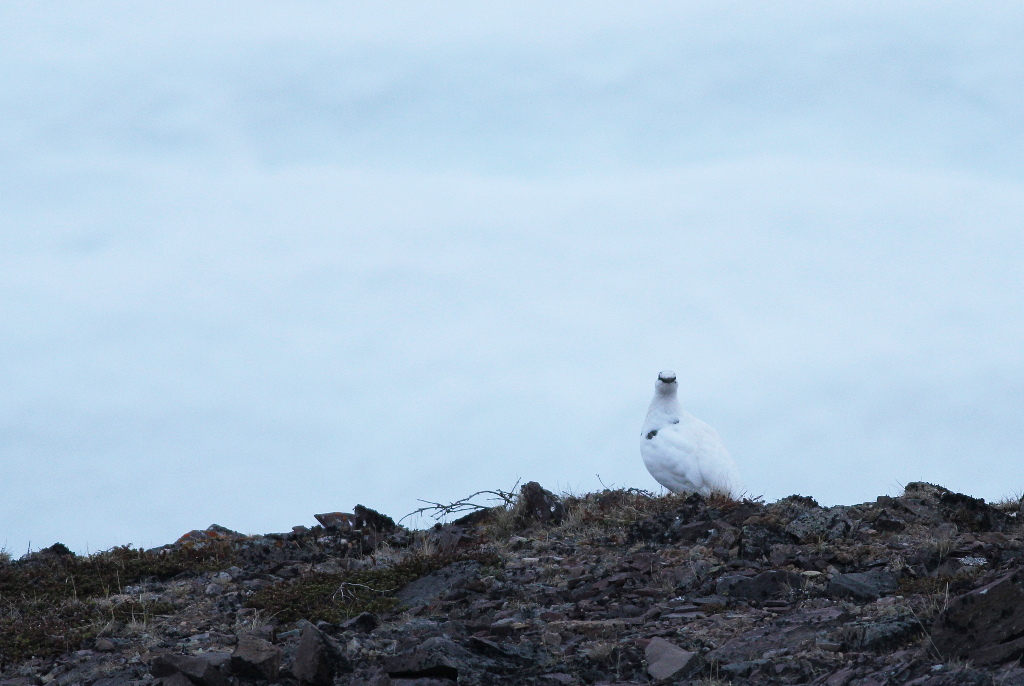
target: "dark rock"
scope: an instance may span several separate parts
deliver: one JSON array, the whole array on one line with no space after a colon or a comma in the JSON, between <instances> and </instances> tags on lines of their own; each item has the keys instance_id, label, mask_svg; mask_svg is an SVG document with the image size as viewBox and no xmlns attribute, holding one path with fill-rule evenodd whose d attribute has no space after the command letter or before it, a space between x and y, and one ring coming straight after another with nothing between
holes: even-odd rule
<instances>
[{"instance_id":1,"label":"dark rock","mask_svg":"<svg viewBox=\"0 0 1024 686\"><path fill-rule=\"evenodd\" d=\"M428 604L455 589L464 587L469 581L477 577L480 563L472 560L467 560L454 563L420 578L408 584L395 594L401 605L405 607Z\"/></svg>"},{"instance_id":2,"label":"dark rock","mask_svg":"<svg viewBox=\"0 0 1024 686\"><path fill-rule=\"evenodd\" d=\"M716 593L724 596L757 600L763 600L774 596L786 594L795 589L800 589L803 584L803 577L797 572L771 570L763 572L753 577L736 575L720 577L716 585Z\"/></svg>"},{"instance_id":3,"label":"dark rock","mask_svg":"<svg viewBox=\"0 0 1024 686\"><path fill-rule=\"evenodd\" d=\"M117 650L117 645L109 639L105 638L98 638L95 643L95 650L99 652L111 652Z\"/></svg>"},{"instance_id":4,"label":"dark rock","mask_svg":"<svg viewBox=\"0 0 1024 686\"><path fill-rule=\"evenodd\" d=\"M920 634L924 630L918 620L911 616L896 616L884 618L876 621L865 621L849 623L843 627L840 633L840 638L844 651L858 651L869 650L876 651L891 650Z\"/></svg>"},{"instance_id":5,"label":"dark rock","mask_svg":"<svg viewBox=\"0 0 1024 686\"><path fill-rule=\"evenodd\" d=\"M970 659L976 664L999 664L1020 658L1024 653L1024 569L1017 569L981 587L955 598L932 626L931 641L943 657Z\"/></svg>"},{"instance_id":6,"label":"dark rock","mask_svg":"<svg viewBox=\"0 0 1024 686\"><path fill-rule=\"evenodd\" d=\"M946 520L971 531L1002 531L1010 521L1008 515L987 504L984 500L951 491L940 486L923 482L910 482L905 488L905 496L911 497L930 506L934 505L941 512L941 516Z\"/></svg>"},{"instance_id":7,"label":"dark rock","mask_svg":"<svg viewBox=\"0 0 1024 686\"><path fill-rule=\"evenodd\" d=\"M194 682L185 675L180 672L174 672L173 674L159 678L157 682L163 686L195 686Z\"/></svg>"},{"instance_id":8,"label":"dark rock","mask_svg":"<svg viewBox=\"0 0 1024 686\"><path fill-rule=\"evenodd\" d=\"M660 637L655 637L650 641L645 649L645 657L648 663L647 672L655 679L659 680L672 678L676 679L687 678L703 669L704 661L699 653L687 651Z\"/></svg>"},{"instance_id":9,"label":"dark rock","mask_svg":"<svg viewBox=\"0 0 1024 686\"><path fill-rule=\"evenodd\" d=\"M350 665L339 647L327 636L311 624L306 623L302 630L299 645L291 671L300 682L317 686L330 686L338 673L351 671Z\"/></svg>"},{"instance_id":10,"label":"dark rock","mask_svg":"<svg viewBox=\"0 0 1024 686\"><path fill-rule=\"evenodd\" d=\"M361 530L369 530L384 533L390 533L396 529L396 524L392 518L367 507L360 505L356 505L354 509L354 513L357 518L357 527Z\"/></svg>"},{"instance_id":11,"label":"dark rock","mask_svg":"<svg viewBox=\"0 0 1024 686\"><path fill-rule=\"evenodd\" d=\"M353 618L348 620L341 625L341 629L346 630L350 630L368 633L372 632L379 625L379 621L376 615L368 612L364 612Z\"/></svg>"},{"instance_id":12,"label":"dark rock","mask_svg":"<svg viewBox=\"0 0 1024 686\"><path fill-rule=\"evenodd\" d=\"M795 542L794 536L785 531L781 525L767 518L757 517L752 517L742 526L740 541L740 555L743 559L754 560L769 556L773 546L781 544L791 544Z\"/></svg>"},{"instance_id":13,"label":"dark rock","mask_svg":"<svg viewBox=\"0 0 1024 686\"><path fill-rule=\"evenodd\" d=\"M230 659L231 670L235 675L265 679L272 682L276 680L280 669L283 655L282 650L268 641L253 635L243 633L238 635L237 643Z\"/></svg>"},{"instance_id":14,"label":"dark rock","mask_svg":"<svg viewBox=\"0 0 1024 686\"><path fill-rule=\"evenodd\" d=\"M852 529L852 523L844 517L847 508L837 508L827 509L815 508L798 516L786 525L784 530L798 541L802 543L811 543L840 540L848 535Z\"/></svg>"},{"instance_id":15,"label":"dark rock","mask_svg":"<svg viewBox=\"0 0 1024 686\"><path fill-rule=\"evenodd\" d=\"M445 637L436 636L426 640L416 649L385 658L383 664L385 670L391 678L441 678L460 681L460 671L464 674L488 659L476 656L466 649Z\"/></svg>"},{"instance_id":16,"label":"dark rock","mask_svg":"<svg viewBox=\"0 0 1024 686\"><path fill-rule=\"evenodd\" d=\"M177 673L185 676L191 682L200 686L227 686L227 680L219 668L209 659L204 658L169 654L159 654L153 658L150 664L150 671L153 676L159 678L167 678Z\"/></svg>"},{"instance_id":17,"label":"dark rock","mask_svg":"<svg viewBox=\"0 0 1024 686\"><path fill-rule=\"evenodd\" d=\"M561 501L557 496L543 488L536 482L529 482L522 486L514 508L514 516L521 525L527 525L531 523L550 524L556 524L560 523L564 514L564 507Z\"/></svg>"},{"instance_id":18,"label":"dark rock","mask_svg":"<svg viewBox=\"0 0 1024 686\"><path fill-rule=\"evenodd\" d=\"M846 597L865 602L876 600L885 595L895 592L898 588L898 582L895 576L886 570L874 570L867 572L840 574L834 576L829 582L826 591L831 597Z\"/></svg>"},{"instance_id":19,"label":"dark rock","mask_svg":"<svg viewBox=\"0 0 1024 686\"><path fill-rule=\"evenodd\" d=\"M904 520L887 509L881 509L872 521L873 528L878 531L889 532L896 532L903 531L906 527L906 523Z\"/></svg>"},{"instance_id":20,"label":"dark rock","mask_svg":"<svg viewBox=\"0 0 1024 686\"><path fill-rule=\"evenodd\" d=\"M451 521L450 524L465 528L473 527L484 523L500 511L504 509L503 507L491 507L477 510Z\"/></svg>"}]
</instances>

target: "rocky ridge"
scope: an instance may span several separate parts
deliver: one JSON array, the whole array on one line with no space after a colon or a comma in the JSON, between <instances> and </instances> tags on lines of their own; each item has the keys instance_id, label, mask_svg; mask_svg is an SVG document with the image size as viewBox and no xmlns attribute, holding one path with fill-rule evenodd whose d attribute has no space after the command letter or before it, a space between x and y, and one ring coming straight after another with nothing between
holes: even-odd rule
<instances>
[{"instance_id":1,"label":"rocky ridge","mask_svg":"<svg viewBox=\"0 0 1024 686\"><path fill-rule=\"evenodd\" d=\"M319 527L296 527L291 533L247 536L216 526L188 533L176 543L149 551L119 549L84 558L58 544L18 560L0 560L0 686L114 686L158 683L164 686L449 686L453 684L823 684L829 686L1024 684L1024 514L1018 501L994 505L929 484L910 483L902 495L853 506L821 507L810 497L794 496L775 502L655 495L630 489L559 498L532 481L491 508L464 502L434 508L438 515L470 508L471 514L424 531L411 531L369 508L317 515Z\"/></svg>"}]
</instances>

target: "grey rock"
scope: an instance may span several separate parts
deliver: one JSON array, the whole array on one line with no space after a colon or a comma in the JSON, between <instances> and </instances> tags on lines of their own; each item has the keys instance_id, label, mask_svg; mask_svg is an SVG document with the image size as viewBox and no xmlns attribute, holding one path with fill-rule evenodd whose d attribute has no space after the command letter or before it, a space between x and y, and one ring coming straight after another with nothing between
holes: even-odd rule
<instances>
[{"instance_id":1,"label":"grey rock","mask_svg":"<svg viewBox=\"0 0 1024 686\"><path fill-rule=\"evenodd\" d=\"M753 577L737 575L725 576L719 579L716 585L716 593L727 597L761 600L781 595L787 594L792 590L801 588L803 584L803 577L797 572L771 570L763 572Z\"/></svg>"},{"instance_id":2,"label":"grey rock","mask_svg":"<svg viewBox=\"0 0 1024 686\"><path fill-rule=\"evenodd\" d=\"M231 670L235 675L265 679L272 682L276 680L281 666L283 654L281 649L264 639L253 635L243 633L238 635L238 641L230 659Z\"/></svg>"},{"instance_id":3,"label":"grey rock","mask_svg":"<svg viewBox=\"0 0 1024 686\"><path fill-rule=\"evenodd\" d=\"M865 602L876 600L885 595L895 592L899 586L896 577L891 573L885 570L874 570L867 572L841 574L834 576L829 582L826 591L831 597L846 597Z\"/></svg>"},{"instance_id":4,"label":"grey rock","mask_svg":"<svg viewBox=\"0 0 1024 686\"><path fill-rule=\"evenodd\" d=\"M785 527L785 531L802 543L811 543L821 541L832 541L844 538L852 530L852 524L845 518L848 508L838 507L828 509L814 508L796 517Z\"/></svg>"},{"instance_id":5,"label":"grey rock","mask_svg":"<svg viewBox=\"0 0 1024 686\"><path fill-rule=\"evenodd\" d=\"M848 651L858 651L871 650L875 651L890 650L921 633L923 628L918 620L912 616L895 616L873 621L863 621L850 623L844 626L840 633L842 648Z\"/></svg>"},{"instance_id":6,"label":"grey rock","mask_svg":"<svg viewBox=\"0 0 1024 686\"><path fill-rule=\"evenodd\" d=\"M931 639L936 649L945 657L970 659L976 664L1000 664L1024 657L1024 569L1019 568L981 587L955 598L935 622L931 632Z\"/></svg>"},{"instance_id":7,"label":"grey rock","mask_svg":"<svg viewBox=\"0 0 1024 686\"><path fill-rule=\"evenodd\" d=\"M298 648L291 670L294 676L302 683L317 686L331 686L336 675L342 672L352 671L350 665L339 647L327 636L313 625L306 623L302 630Z\"/></svg>"},{"instance_id":8,"label":"grey rock","mask_svg":"<svg viewBox=\"0 0 1024 686\"><path fill-rule=\"evenodd\" d=\"M700 671L705 664L699 653L687 651L660 637L655 637L650 641L645 650L645 657L648 664L647 671L655 679L659 680L671 678L686 678Z\"/></svg>"},{"instance_id":9,"label":"grey rock","mask_svg":"<svg viewBox=\"0 0 1024 686\"><path fill-rule=\"evenodd\" d=\"M471 560L454 563L420 578L408 584L395 595L401 605L407 607L427 604L452 590L464 587L469 581L477 576L481 563Z\"/></svg>"}]
</instances>

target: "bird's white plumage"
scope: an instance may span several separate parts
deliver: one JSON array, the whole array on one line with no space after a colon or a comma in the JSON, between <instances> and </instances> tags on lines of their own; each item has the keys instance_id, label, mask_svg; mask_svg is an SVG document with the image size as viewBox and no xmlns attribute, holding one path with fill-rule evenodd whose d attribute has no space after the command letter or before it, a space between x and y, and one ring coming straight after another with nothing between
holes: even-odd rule
<instances>
[{"instance_id":1,"label":"bird's white plumage","mask_svg":"<svg viewBox=\"0 0 1024 686\"><path fill-rule=\"evenodd\" d=\"M644 423L641 438L641 455L648 470L659 483L675 493L697 492L707 496L716 491L734 496L739 496L739 479L738 470L716 431L681 408L677 398L677 384L674 372L666 371L660 374L655 386L655 392Z\"/></svg>"}]
</instances>

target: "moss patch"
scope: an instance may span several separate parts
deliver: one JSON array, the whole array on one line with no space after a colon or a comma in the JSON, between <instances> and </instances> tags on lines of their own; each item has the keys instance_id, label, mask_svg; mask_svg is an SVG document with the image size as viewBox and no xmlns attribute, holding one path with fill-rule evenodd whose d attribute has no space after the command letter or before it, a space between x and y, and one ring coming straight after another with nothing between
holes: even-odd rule
<instances>
[{"instance_id":1,"label":"moss patch","mask_svg":"<svg viewBox=\"0 0 1024 686\"><path fill-rule=\"evenodd\" d=\"M407 584L425 575L458 561L473 559L487 565L500 566L500 559L494 554L411 556L387 568L347 572L339 574L311 574L300 579L261 590L250 598L247 605L268 611L280 622L293 622L301 619L338 623L363 612L382 613L394 608L398 602L394 595Z\"/></svg>"}]
</instances>

